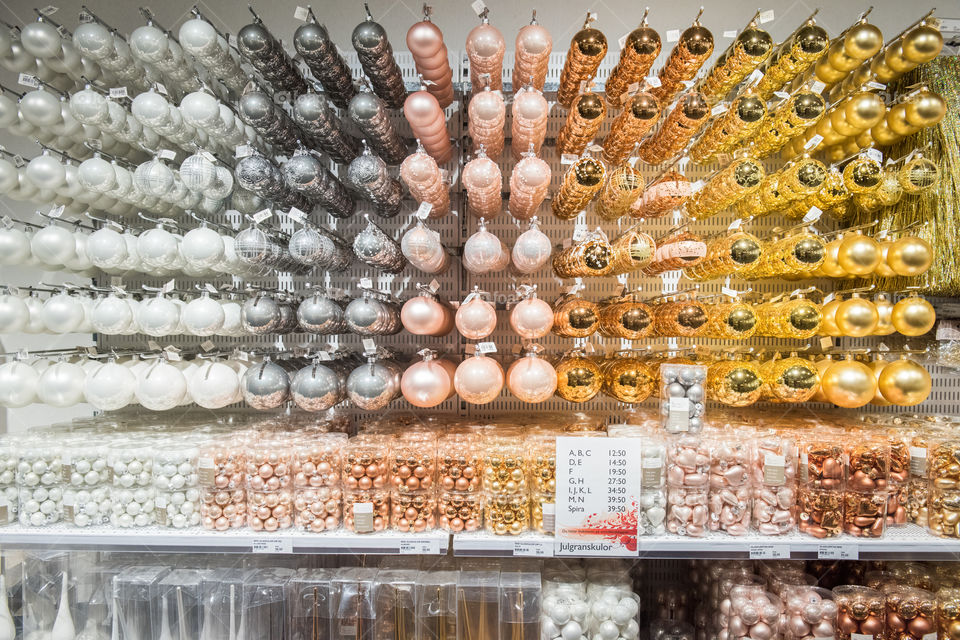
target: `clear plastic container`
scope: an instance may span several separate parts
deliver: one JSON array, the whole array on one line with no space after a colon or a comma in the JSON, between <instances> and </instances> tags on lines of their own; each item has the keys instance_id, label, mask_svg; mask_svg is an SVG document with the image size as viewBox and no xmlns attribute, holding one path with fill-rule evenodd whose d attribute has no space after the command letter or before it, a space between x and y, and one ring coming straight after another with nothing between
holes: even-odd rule
<instances>
[{"instance_id":1,"label":"clear plastic container","mask_svg":"<svg viewBox=\"0 0 960 640\"><path fill-rule=\"evenodd\" d=\"M46 526L60 521L63 513L63 501L62 448L40 438L26 440L20 448L16 477L18 489L18 516L20 524L26 526Z\"/></svg>"},{"instance_id":2,"label":"clear plastic container","mask_svg":"<svg viewBox=\"0 0 960 640\"><path fill-rule=\"evenodd\" d=\"M556 495L552 493L540 493L534 492L531 496L531 526L532 530L542 533L552 535L555 531L556 509Z\"/></svg>"},{"instance_id":3,"label":"clear plastic container","mask_svg":"<svg viewBox=\"0 0 960 640\"><path fill-rule=\"evenodd\" d=\"M0 445L0 526L17 521L19 507L19 498L16 480L19 455L18 445L13 440L1 440Z\"/></svg>"},{"instance_id":4,"label":"clear plastic container","mask_svg":"<svg viewBox=\"0 0 960 640\"><path fill-rule=\"evenodd\" d=\"M842 439L825 434L818 434L802 440L799 444L799 460L798 473L800 483L815 489L823 489L836 490L843 488L844 468L844 448Z\"/></svg>"},{"instance_id":5,"label":"clear plastic container","mask_svg":"<svg viewBox=\"0 0 960 640\"><path fill-rule=\"evenodd\" d=\"M890 459L890 449L889 440L885 437L871 436L860 434L849 445L846 454L846 468L845 487L849 490L866 492L886 489L889 481Z\"/></svg>"},{"instance_id":6,"label":"clear plastic container","mask_svg":"<svg viewBox=\"0 0 960 640\"><path fill-rule=\"evenodd\" d=\"M687 536L701 537L707 534L709 520L708 493L707 488L693 488L681 486L669 486L667 492L667 503L666 528L669 533Z\"/></svg>"},{"instance_id":7,"label":"clear plastic container","mask_svg":"<svg viewBox=\"0 0 960 640\"><path fill-rule=\"evenodd\" d=\"M753 443L751 470L751 479L755 486L777 487L786 486L794 486L797 479L797 445L793 438L789 436L772 432L757 434Z\"/></svg>"},{"instance_id":8,"label":"clear plastic container","mask_svg":"<svg viewBox=\"0 0 960 640\"><path fill-rule=\"evenodd\" d=\"M94 526L105 524L110 521L112 510L111 486L113 477L112 470L108 465L108 443L104 440L72 445L65 449L61 457L64 484L63 497L63 521L79 527Z\"/></svg>"},{"instance_id":9,"label":"clear plastic container","mask_svg":"<svg viewBox=\"0 0 960 640\"><path fill-rule=\"evenodd\" d=\"M294 454L293 458L295 486L316 488L317 487L340 486L342 470L342 449L347 440L346 434L336 433L316 434L293 444Z\"/></svg>"},{"instance_id":10,"label":"clear plastic container","mask_svg":"<svg viewBox=\"0 0 960 640\"><path fill-rule=\"evenodd\" d=\"M457 632L457 583L458 571L420 571L416 579L415 616L416 640L454 640Z\"/></svg>"},{"instance_id":11,"label":"clear plastic container","mask_svg":"<svg viewBox=\"0 0 960 640\"><path fill-rule=\"evenodd\" d=\"M218 568L201 572L201 595L203 610L203 628L199 637L212 640L231 640L241 626L243 615L243 579L250 570L239 568Z\"/></svg>"},{"instance_id":12,"label":"clear plastic container","mask_svg":"<svg viewBox=\"0 0 960 640\"><path fill-rule=\"evenodd\" d=\"M293 498L293 490L288 488L271 491L247 490L247 524L253 531L265 531L269 532L286 529L293 526L294 513Z\"/></svg>"},{"instance_id":13,"label":"clear plastic container","mask_svg":"<svg viewBox=\"0 0 960 640\"><path fill-rule=\"evenodd\" d=\"M343 640L375 640L375 611L373 599L373 590L377 569L352 568L339 571L334 585L339 595L338 607L334 621L332 639Z\"/></svg>"},{"instance_id":14,"label":"clear plastic container","mask_svg":"<svg viewBox=\"0 0 960 640\"><path fill-rule=\"evenodd\" d=\"M556 436L552 434L537 434L528 439L528 454L531 490L539 494L556 494Z\"/></svg>"},{"instance_id":15,"label":"clear plastic container","mask_svg":"<svg viewBox=\"0 0 960 640\"><path fill-rule=\"evenodd\" d=\"M878 538L884 535L889 492L885 490L863 491L853 491L849 489L843 493L844 507L844 532L857 537L872 538Z\"/></svg>"},{"instance_id":16,"label":"clear plastic container","mask_svg":"<svg viewBox=\"0 0 960 640\"><path fill-rule=\"evenodd\" d=\"M153 465L153 478L155 494L156 520L157 525L180 529L199 525L201 521L201 510L198 463L201 448L185 440L167 448L163 448L155 455Z\"/></svg>"},{"instance_id":17,"label":"clear plastic container","mask_svg":"<svg viewBox=\"0 0 960 640\"><path fill-rule=\"evenodd\" d=\"M526 494L510 493L511 494L488 493L485 500L484 519L486 530L497 535L518 535L530 529L530 499Z\"/></svg>"},{"instance_id":18,"label":"clear plastic container","mask_svg":"<svg viewBox=\"0 0 960 640\"><path fill-rule=\"evenodd\" d=\"M667 496L667 488L648 489L644 488L641 492L639 501L638 518L639 532L640 536L660 535L666 532Z\"/></svg>"},{"instance_id":19,"label":"clear plastic container","mask_svg":"<svg viewBox=\"0 0 960 640\"><path fill-rule=\"evenodd\" d=\"M202 526L206 529L222 531L246 526L247 505L246 492L242 487L230 490L207 489L201 492L201 504L200 509Z\"/></svg>"},{"instance_id":20,"label":"clear plastic container","mask_svg":"<svg viewBox=\"0 0 960 640\"><path fill-rule=\"evenodd\" d=\"M392 529L403 532L421 532L436 529L437 500L434 491L420 491L416 493L410 493L395 491L391 495L391 508L390 525Z\"/></svg>"},{"instance_id":21,"label":"clear plastic container","mask_svg":"<svg viewBox=\"0 0 960 640\"><path fill-rule=\"evenodd\" d=\"M735 536L746 535L750 530L752 511L751 505L752 499L752 490L749 484L709 490L708 500L709 510L709 519L708 526L711 531L722 531Z\"/></svg>"},{"instance_id":22,"label":"clear plastic container","mask_svg":"<svg viewBox=\"0 0 960 640\"><path fill-rule=\"evenodd\" d=\"M730 636L734 638L758 638L767 637L776 638L780 631L779 627L782 608L782 603L778 597L755 586L736 586L730 590L730 603L727 626Z\"/></svg>"},{"instance_id":23,"label":"clear plastic container","mask_svg":"<svg viewBox=\"0 0 960 640\"><path fill-rule=\"evenodd\" d=\"M187 569L174 569L151 587L152 606L151 613L154 637L161 638L199 638L201 629L201 578L199 570Z\"/></svg>"},{"instance_id":24,"label":"clear plastic container","mask_svg":"<svg viewBox=\"0 0 960 640\"><path fill-rule=\"evenodd\" d=\"M337 486L319 486L321 487L296 489L293 504L295 525L302 530L316 533L338 529L341 525L342 519L342 490Z\"/></svg>"},{"instance_id":25,"label":"clear plastic container","mask_svg":"<svg viewBox=\"0 0 960 640\"><path fill-rule=\"evenodd\" d=\"M432 492L435 486L437 477L437 440L433 434L415 433L411 435L401 437L391 446L389 472L393 491L401 493Z\"/></svg>"},{"instance_id":26,"label":"clear plastic container","mask_svg":"<svg viewBox=\"0 0 960 640\"><path fill-rule=\"evenodd\" d=\"M858 640L865 636L874 640L878 640L885 637L885 597L883 593L877 590L862 586L854 585L842 585L833 589L834 598L838 608L837 629L840 640L850 640L856 635Z\"/></svg>"},{"instance_id":27,"label":"clear plastic container","mask_svg":"<svg viewBox=\"0 0 960 640\"><path fill-rule=\"evenodd\" d=\"M825 538L837 536L841 533L843 526L843 495L841 491L801 486L798 493L798 527L800 532L818 538Z\"/></svg>"},{"instance_id":28,"label":"clear plastic container","mask_svg":"<svg viewBox=\"0 0 960 640\"><path fill-rule=\"evenodd\" d=\"M342 450L343 478L343 488L350 491L357 490L364 491L385 489L389 487L389 478L390 442L388 438L381 436L370 436L348 440Z\"/></svg>"},{"instance_id":29,"label":"clear plastic container","mask_svg":"<svg viewBox=\"0 0 960 640\"><path fill-rule=\"evenodd\" d=\"M416 633L415 608L417 570L409 569L381 569L377 574L373 586L373 600L375 623L375 639L380 640L410 640Z\"/></svg>"},{"instance_id":30,"label":"clear plastic container","mask_svg":"<svg viewBox=\"0 0 960 640\"><path fill-rule=\"evenodd\" d=\"M482 470L483 466L481 438L475 434L464 434L454 433L441 436L438 442L438 476L439 488L444 491L471 492L480 490L482 481Z\"/></svg>"},{"instance_id":31,"label":"clear plastic container","mask_svg":"<svg viewBox=\"0 0 960 640\"><path fill-rule=\"evenodd\" d=\"M791 485L773 486L762 485L753 487L753 518L752 525L757 532L763 535L783 535L789 533L797 527L797 491L795 487Z\"/></svg>"},{"instance_id":32,"label":"clear plastic container","mask_svg":"<svg viewBox=\"0 0 960 640\"><path fill-rule=\"evenodd\" d=\"M336 612L337 596L332 580L335 569L310 569L302 568L287 582L287 603L288 637L292 640L325 640L331 637Z\"/></svg>"},{"instance_id":33,"label":"clear plastic container","mask_svg":"<svg viewBox=\"0 0 960 640\"><path fill-rule=\"evenodd\" d=\"M644 491L662 488L666 482L666 469L667 447L663 439L657 437L641 436L641 489Z\"/></svg>"},{"instance_id":34,"label":"clear plastic container","mask_svg":"<svg viewBox=\"0 0 960 640\"><path fill-rule=\"evenodd\" d=\"M152 628L154 596L159 584L170 573L170 568L165 566L132 566L121 571L114 579L113 590L114 596L113 605L116 609L115 615L118 626L114 633L118 640L133 640L151 637L159 637L159 628L155 633Z\"/></svg>"},{"instance_id":35,"label":"clear plastic container","mask_svg":"<svg viewBox=\"0 0 960 640\"><path fill-rule=\"evenodd\" d=\"M886 601L886 625L888 633L896 633L899 640L922 640L932 638L937 632L937 597L935 593L924 589L900 584L887 586L884 590Z\"/></svg>"},{"instance_id":36,"label":"clear plastic container","mask_svg":"<svg viewBox=\"0 0 960 640\"><path fill-rule=\"evenodd\" d=\"M707 376L707 366L665 363L660 366L660 413L664 429L669 433L699 433L702 429L705 416L705 384Z\"/></svg>"},{"instance_id":37,"label":"clear plastic container","mask_svg":"<svg viewBox=\"0 0 960 640\"><path fill-rule=\"evenodd\" d=\"M484 456L483 473L483 488L490 495L526 495L528 488L529 462L523 441L519 434L503 435L498 434L485 437L483 443Z\"/></svg>"},{"instance_id":38,"label":"clear plastic container","mask_svg":"<svg viewBox=\"0 0 960 640\"><path fill-rule=\"evenodd\" d=\"M296 574L295 570L284 568L262 568L249 571L244 578L242 588L242 611L237 637L252 638L283 638L286 625L285 609L287 584Z\"/></svg>"},{"instance_id":39,"label":"clear plastic container","mask_svg":"<svg viewBox=\"0 0 960 640\"><path fill-rule=\"evenodd\" d=\"M494 637L498 635L499 615L499 570L474 570L462 569L459 574L457 586L457 640L472 640L476 638Z\"/></svg>"},{"instance_id":40,"label":"clear plastic container","mask_svg":"<svg viewBox=\"0 0 960 640\"><path fill-rule=\"evenodd\" d=\"M506 640L536 640L539 636L539 618L541 603L541 581L539 572L516 571L500 573L499 596L499 638Z\"/></svg>"},{"instance_id":41,"label":"clear plastic container","mask_svg":"<svg viewBox=\"0 0 960 640\"><path fill-rule=\"evenodd\" d=\"M386 530L390 522L390 493L384 490L358 491L344 490L343 495L343 516L344 528L355 533L369 533Z\"/></svg>"},{"instance_id":42,"label":"clear plastic container","mask_svg":"<svg viewBox=\"0 0 960 640\"><path fill-rule=\"evenodd\" d=\"M666 476L667 484L672 487L682 487L707 490L710 479L709 475L710 469L711 453L710 442L696 435L683 435L670 439L667 443L667 459Z\"/></svg>"},{"instance_id":43,"label":"clear plastic container","mask_svg":"<svg viewBox=\"0 0 960 640\"><path fill-rule=\"evenodd\" d=\"M272 492L291 489L293 484L293 450L289 441L284 439L264 439L251 444L244 453L246 487L250 493L261 492Z\"/></svg>"}]
</instances>

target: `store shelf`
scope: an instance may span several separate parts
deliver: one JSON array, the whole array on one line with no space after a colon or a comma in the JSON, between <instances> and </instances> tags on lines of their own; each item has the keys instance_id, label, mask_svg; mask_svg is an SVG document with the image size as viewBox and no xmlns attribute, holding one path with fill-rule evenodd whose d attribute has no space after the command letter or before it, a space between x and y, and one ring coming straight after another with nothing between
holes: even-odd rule
<instances>
[{"instance_id":1,"label":"store shelf","mask_svg":"<svg viewBox=\"0 0 960 640\"><path fill-rule=\"evenodd\" d=\"M200 529L177 530L154 527L134 529L121 529L110 527L80 529L66 525L37 528L13 525L0 529L0 548L76 550L214 553L252 553L349 554L411 554L432 555L447 554L449 535L439 531L414 535L388 532L363 535L340 531L318 534L298 532L280 532L269 534L240 531L212 532Z\"/></svg>"}]
</instances>

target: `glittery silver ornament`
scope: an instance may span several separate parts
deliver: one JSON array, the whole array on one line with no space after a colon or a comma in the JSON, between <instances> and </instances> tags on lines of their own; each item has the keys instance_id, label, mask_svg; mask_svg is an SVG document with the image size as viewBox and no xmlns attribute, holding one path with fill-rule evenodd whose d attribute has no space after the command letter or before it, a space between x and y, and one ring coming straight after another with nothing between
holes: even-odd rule
<instances>
[{"instance_id":1,"label":"glittery silver ornament","mask_svg":"<svg viewBox=\"0 0 960 640\"><path fill-rule=\"evenodd\" d=\"M281 406L288 400L290 380L287 371L276 363L267 360L247 369L241 381L241 393L245 402L251 407L258 410L265 410L274 409Z\"/></svg>"}]
</instances>

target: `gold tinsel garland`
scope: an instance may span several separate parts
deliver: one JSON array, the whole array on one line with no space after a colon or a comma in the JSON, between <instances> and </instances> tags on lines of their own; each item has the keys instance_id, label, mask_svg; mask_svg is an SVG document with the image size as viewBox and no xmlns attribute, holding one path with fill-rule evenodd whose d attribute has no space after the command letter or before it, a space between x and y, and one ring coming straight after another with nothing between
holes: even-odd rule
<instances>
[{"instance_id":1,"label":"gold tinsel garland","mask_svg":"<svg viewBox=\"0 0 960 640\"><path fill-rule=\"evenodd\" d=\"M905 92L909 86L922 82L944 98L947 104L946 115L937 126L924 129L883 150L886 156L896 159L902 158L915 149L931 145L923 153L938 162L941 170L940 184L937 188L918 196L904 195L898 203L877 213L858 211L856 224L863 224L879 218L879 225L873 229L873 236L883 230L898 229L915 222L926 222L921 228L911 230L911 234L916 235L928 241L934 249L934 260L931 269L924 275L917 278L894 278L875 281L881 290L898 290L910 285L921 285L925 294L937 296L960 296L960 244L957 240L960 229L960 56L942 56L903 76L894 88L895 93Z\"/></svg>"}]
</instances>

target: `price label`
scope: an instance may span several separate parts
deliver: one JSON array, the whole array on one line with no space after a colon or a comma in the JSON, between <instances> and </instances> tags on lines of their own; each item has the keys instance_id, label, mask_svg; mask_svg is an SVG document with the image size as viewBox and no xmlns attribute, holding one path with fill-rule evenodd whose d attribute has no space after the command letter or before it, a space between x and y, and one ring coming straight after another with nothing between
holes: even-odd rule
<instances>
[{"instance_id":1,"label":"price label","mask_svg":"<svg viewBox=\"0 0 960 640\"><path fill-rule=\"evenodd\" d=\"M291 207L291 208L288 214L289 217L297 222L303 223L306 219L306 213L296 207Z\"/></svg>"},{"instance_id":2,"label":"price label","mask_svg":"<svg viewBox=\"0 0 960 640\"><path fill-rule=\"evenodd\" d=\"M819 145L823 140L823 136L816 134L809 140L804 144L803 149L807 150L811 149Z\"/></svg>"},{"instance_id":3,"label":"price label","mask_svg":"<svg viewBox=\"0 0 960 640\"><path fill-rule=\"evenodd\" d=\"M60 205L55 207L49 212L48 217L53 218L60 218L65 210L65 205Z\"/></svg>"},{"instance_id":4,"label":"price label","mask_svg":"<svg viewBox=\"0 0 960 640\"><path fill-rule=\"evenodd\" d=\"M827 86L821 81L817 80L812 83L811 88L813 92L818 93L822 93Z\"/></svg>"},{"instance_id":5,"label":"price label","mask_svg":"<svg viewBox=\"0 0 960 640\"><path fill-rule=\"evenodd\" d=\"M291 554L293 551L293 543L291 538L285 538L276 537L272 538L254 538L251 544L251 553L274 554Z\"/></svg>"},{"instance_id":6,"label":"price label","mask_svg":"<svg viewBox=\"0 0 960 640\"><path fill-rule=\"evenodd\" d=\"M747 80L748 86L752 86L758 83L764 77L764 73L758 69L755 69L750 75Z\"/></svg>"},{"instance_id":7,"label":"price label","mask_svg":"<svg viewBox=\"0 0 960 640\"><path fill-rule=\"evenodd\" d=\"M781 486L785 484L786 461L785 456L766 452L764 458L763 481L765 485L774 486Z\"/></svg>"},{"instance_id":8,"label":"price label","mask_svg":"<svg viewBox=\"0 0 960 640\"><path fill-rule=\"evenodd\" d=\"M577 161L578 157L576 154L568 154L566 153L561 155L560 163L566 165L573 164Z\"/></svg>"},{"instance_id":9,"label":"price label","mask_svg":"<svg viewBox=\"0 0 960 640\"><path fill-rule=\"evenodd\" d=\"M722 114L729 110L728 105L724 104L716 104L711 110L711 115L716 116Z\"/></svg>"},{"instance_id":10,"label":"price label","mask_svg":"<svg viewBox=\"0 0 960 640\"><path fill-rule=\"evenodd\" d=\"M53 5L48 5L38 10L42 15L47 16L53 15L55 13L60 9Z\"/></svg>"},{"instance_id":11,"label":"price label","mask_svg":"<svg viewBox=\"0 0 960 640\"><path fill-rule=\"evenodd\" d=\"M644 79L648 85L655 88L662 86L662 83L658 76L649 76Z\"/></svg>"},{"instance_id":12,"label":"price label","mask_svg":"<svg viewBox=\"0 0 960 640\"><path fill-rule=\"evenodd\" d=\"M481 342L476 344L476 351L481 354L490 353L495 353L497 350L495 343L491 342Z\"/></svg>"},{"instance_id":13,"label":"price label","mask_svg":"<svg viewBox=\"0 0 960 640\"><path fill-rule=\"evenodd\" d=\"M727 30L723 32L723 37L727 39L729 39L736 38L737 34L737 30Z\"/></svg>"},{"instance_id":14,"label":"price label","mask_svg":"<svg viewBox=\"0 0 960 640\"><path fill-rule=\"evenodd\" d=\"M669 399L668 408L668 417L666 429L671 432L683 431L684 432L689 430L689 424L690 402L689 398L683 397L673 397Z\"/></svg>"},{"instance_id":15,"label":"price label","mask_svg":"<svg viewBox=\"0 0 960 640\"><path fill-rule=\"evenodd\" d=\"M773 21L775 18L775 13L773 9L769 9L764 11L759 14L758 19L761 25Z\"/></svg>"},{"instance_id":16,"label":"price label","mask_svg":"<svg viewBox=\"0 0 960 640\"><path fill-rule=\"evenodd\" d=\"M911 476L922 477L926 477L927 467L927 449L924 447L911 446L909 449L910 457L909 467Z\"/></svg>"},{"instance_id":17,"label":"price label","mask_svg":"<svg viewBox=\"0 0 960 640\"><path fill-rule=\"evenodd\" d=\"M238 145L235 150L235 157L239 159L252 155L254 149L249 145L244 144L242 145Z\"/></svg>"},{"instance_id":18,"label":"price label","mask_svg":"<svg viewBox=\"0 0 960 640\"><path fill-rule=\"evenodd\" d=\"M704 180L698 180L691 185L691 193L693 194L697 193L702 190L704 184Z\"/></svg>"},{"instance_id":19,"label":"price label","mask_svg":"<svg viewBox=\"0 0 960 640\"><path fill-rule=\"evenodd\" d=\"M364 350L364 353L376 353L376 346L374 340L371 338L363 338L362 342Z\"/></svg>"},{"instance_id":20,"label":"price label","mask_svg":"<svg viewBox=\"0 0 960 640\"><path fill-rule=\"evenodd\" d=\"M739 292L736 290L725 286L721 288L722 294L734 298L739 296Z\"/></svg>"},{"instance_id":21,"label":"price label","mask_svg":"<svg viewBox=\"0 0 960 640\"><path fill-rule=\"evenodd\" d=\"M634 463L641 455L639 440L634 438L581 438L559 437L556 444L557 473L557 488L555 525L556 555L607 556L637 555L638 530L637 507L641 482L641 468Z\"/></svg>"},{"instance_id":22,"label":"price label","mask_svg":"<svg viewBox=\"0 0 960 640\"><path fill-rule=\"evenodd\" d=\"M483 0L475 0L471 4L471 6L475 12L478 16L482 15L485 10L486 10L486 6Z\"/></svg>"},{"instance_id":23,"label":"price label","mask_svg":"<svg viewBox=\"0 0 960 640\"><path fill-rule=\"evenodd\" d=\"M820 337L820 346L822 350L829 349L833 347L833 341L831 337L827 336L828 337Z\"/></svg>"},{"instance_id":24,"label":"price label","mask_svg":"<svg viewBox=\"0 0 960 640\"><path fill-rule=\"evenodd\" d=\"M783 91L775 91L773 95L783 100L788 99L791 95L787 92Z\"/></svg>"},{"instance_id":25,"label":"price label","mask_svg":"<svg viewBox=\"0 0 960 640\"><path fill-rule=\"evenodd\" d=\"M671 29L666 32L666 38L668 42L675 42L679 41L680 37L680 29Z\"/></svg>"},{"instance_id":26,"label":"price label","mask_svg":"<svg viewBox=\"0 0 960 640\"><path fill-rule=\"evenodd\" d=\"M807 213L803 218L803 222L807 224L812 223L820 219L822 212L819 208L815 206L811 206Z\"/></svg>"},{"instance_id":27,"label":"price label","mask_svg":"<svg viewBox=\"0 0 960 640\"><path fill-rule=\"evenodd\" d=\"M175 160L176 156L176 152L172 150L166 149L162 149L157 154L159 158L164 159L171 160Z\"/></svg>"},{"instance_id":28,"label":"price label","mask_svg":"<svg viewBox=\"0 0 960 640\"><path fill-rule=\"evenodd\" d=\"M353 504L354 528L357 533L368 533L374 531L373 503L367 502L359 502Z\"/></svg>"},{"instance_id":29,"label":"price label","mask_svg":"<svg viewBox=\"0 0 960 640\"><path fill-rule=\"evenodd\" d=\"M365 289L372 289L373 287L371 278L367 277L360 278L359 287Z\"/></svg>"},{"instance_id":30,"label":"price label","mask_svg":"<svg viewBox=\"0 0 960 640\"><path fill-rule=\"evenodd\" d=\"M428 218L432 209L432 204L426 202L422 202L418 208L416 215L419 219L423 220Z\"/></svg>"},{"instance_id":31,"label":"price label","mask_svg":"<svg viewBox=\"0 0 960 640\"><path fill-rule=\"evenodd\" d=\"M34 88L39 88L39 80L35 76L28 74L24 73L20 73L18 77L18 84L29 87Z\"/></svg>"},{"instance_id":32,"label":"price label","mask_svg":"<svg viewBox=\"0 0 960 640\"><path fill-rule=\"evenodd\" d=\"M176 283L175 279L172 279L163 285L162 290L165 293L169 293L173 291L176 287Z\"/></svg>"},{"instance_id":33,"label":"price label","mask_svg":"<svg viewBox=\"0 0 960 640\"><path fill-rule=\"evenodd\" d=\"M433 538L405 538L400 540L398 549L398 553L402 555L438 555L440 552L440 543L439 539Z\"/></svg>"},{"instance_id":34,"label":"price label","mask_svg":"<svg viewBox=\"0 0 960 640\"><path fill-rule=\"evenodd\" d=\"M749 559L790 559L790 549L789 545L764 544L751 544L749 548Z\"/></svg>"},{"instance_id":35,"label":"price label","mask_svg":"<svg viewBox=\"0 0 960 640\"><path fill-rule=\"evenodd\" d=\"M302 21L307 21L309 16L309 12L307 8L300 6L295 7L294 15L295 19Z\"/></svg>"},{"instance_id":36,"label":"price label","mask_svg":"<svg viewBox=\"0 0 960 640\"><path fill-rule=\"evenodd\" d=\"M859 552L858 545L854 543L830 543L828 544L819 544L817 548L817 555L818 559L827 560L859 560Z\"/></svg>"},{"instance_id":37,"label":"price label","mask_svg":"<svg viewBox=\"0 0 960 640\"><path fill-rule=\"evenodd\" d=\"M270 209L264 209L253 215L254 222L259 223L263 222L268 219L272 217L273 213Z\"/></svg>"},{"instance_id":38,"label":"price label","mask_svg":"<svg viewBox=\"0 0 960 640\"><path fill-rule=\"evenodd\" d=\"M882 163L883 159L882 153L878 149L872 148L868 148L865 152L866 157Z\"/></svg>"},{"instance_id":39,"label":"price label","mask_svg":"<svg viewBox=\"0 0 960 640\"><path fill-rule=\"evenodd\" d=\"M209 352L215 348L215 344L209 339L200 344L201 349L205 352Z\"/></svg>"},{"instance_id":40,"label":"price label","mask_svg":"<svg viewBox=\"0 0 960 640\"><path fill-rule=\"evenodd\" d=\"M552 540L514 540L513 556L522 557L552 557L554 554L554 544Z\"/></svg>"},{"instance_id":41,"label":"price label","mask_svg":"<svg viewBox=\"0 0 960 640\"><path fill-rule=\"evenodd\" d=\"M884 90L888 87L884 84L879 82L873 81L869 81L865 83L865 86L872 89L880 90Z\"/></svg>"},{"instance_id":42,"label":"price label","mask_svg":"<svg viewBox=\"0 0 960 640\"><path fill-rule=\"evenodd\" d=\"M742 226L743 220L738 218L731 223L728 227L728 231L734 231L739 230Z\"/></svg>"}]
</instances>

